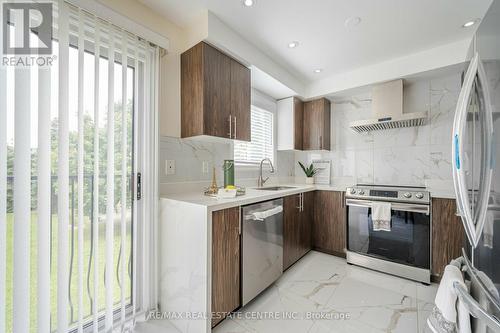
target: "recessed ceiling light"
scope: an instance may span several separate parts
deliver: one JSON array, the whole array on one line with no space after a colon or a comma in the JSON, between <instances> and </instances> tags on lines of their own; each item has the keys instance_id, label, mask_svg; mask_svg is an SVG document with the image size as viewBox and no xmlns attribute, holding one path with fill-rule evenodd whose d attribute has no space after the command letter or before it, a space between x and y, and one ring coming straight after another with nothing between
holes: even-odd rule
<instances>
[{"instance_id":1,"label":"recessed ceiling light","mask_svg":"<svg viewBox=\"0 0 500 333\"><path fill-rule=\"evenodd\" d=\"M254 0L243 0L243 2L244 6L249 7L253 6L254 4Z\"/></svg>"},{"instance_id":2,"label":"recessed ceiling light","mask_svg":"<svg viewBox=\"0 0 500 333\"><path fill-rule=\"evenodd\" d=\"M313 72L316 73L321 73L322 71L322 69L318 68L319 69L314 69Z\"/></svg>"},{"instance_id":3,"label":"recessed ceiling light","mask_svg":"<svg viewBox=\"0 0 500 333\"><path fill-rule=\"evenodd\" d=\"M356 16L355 17L351 17L346 20L344 24L345 24L345 27L350 28L350 27L354 27L360 24L361 22L361 18Z\"/></svg>"},{"instance_id":4,"label":"recessed ceiling light","mask_svg":"<svg viewBox=\"0 0 500 333\"><path fill-rule=\"evenodd\" d=\"M464 28L470 27L474 25L478 22L478 19L474 20L473 20L465 22L462 26Z\"/></svg>"},{"instance_id":5,"label":"recessed ceiling light","mask_svg":"<svg viewBox=\"0 0 500 333\"><path fill-rule=\"evenodd\" d=\"M288 47L291 48L297 48L295 47L299 46L299 42L297 41L293 41L289 43L288 42Z\"/></svg>"}]
</instances>

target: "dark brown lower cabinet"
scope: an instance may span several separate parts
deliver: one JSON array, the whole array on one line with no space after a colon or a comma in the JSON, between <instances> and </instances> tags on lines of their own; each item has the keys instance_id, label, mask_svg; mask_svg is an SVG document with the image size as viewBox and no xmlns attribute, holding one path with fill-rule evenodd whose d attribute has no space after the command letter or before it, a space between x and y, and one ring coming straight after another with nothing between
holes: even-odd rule
<instances>
[{"instance_id":1,"label":"dark brown lower cabinet","mask_svg":"<svg viewBox=\"0 0 500 333\"><path fill-rule=\"evenodd\" d=\"M214 212L212 216L212 294L211 301L213 313L228 313L236 309L240 306L240 237L240 208L236 207ZM216 317L212 319L212 328L225 318L220 318Z\"/></svg>"},{"instance_id":2,"label":"dark brown lower cabinet","mask_svg":"<svg viewBox=\"0 0 500 333\"><path fill-rule=\"evenodd\" d=\"M313 248L319 251L339 256L345 257L346 241L346 209L344 199L344 192L332 191L316 191L314 200L313 221Z\"/></svg>"},{"instance_id":3,"label":"dark brown lower cabinet","mask_svg":"<svg viewBox=\"0 0 500 333\"><path fill-rule=\"evenodd\" d=\"M446 265L452 260L462 255L462 248L465 243L466 237L462 222L460 217L456 216L457 209L455 200L451 199L432 198L432 259L431 264L432 280L439 281Z\"/></svg>"},{"instance_id":4,"label":"dark brown lower cabinet","mask_svg":"<svg viewBox=\"0 0 500 333\"><path fill-rule=\"evenodd\" d=\"M313 212L314 204L315 192L307 192L303 194L303 208L301 214L301 230L300 243L301 245L300 258L312 249L312 241L313 219Z\"/></svg>"},{"instance_id":5,"label":"dark brown lower cabinet","mask_svg":"<svg viewBox=\"0 0 500 333\"><path fill-rule=\"evenodd\" d=\"M309 192L285 197L284 202L283 229L283 269L286 270L309 251L312 249L312 211L314 196L314 192Z\"/></svg>"}]
</instances>

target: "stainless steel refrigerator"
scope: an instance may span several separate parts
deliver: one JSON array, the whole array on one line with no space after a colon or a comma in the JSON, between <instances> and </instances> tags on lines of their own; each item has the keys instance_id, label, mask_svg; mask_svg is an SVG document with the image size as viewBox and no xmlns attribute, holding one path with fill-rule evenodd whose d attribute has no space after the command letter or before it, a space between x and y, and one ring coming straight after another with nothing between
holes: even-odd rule
<instances>
[{"instance_id":1,"label":"stainless steel refrigerator","mask_svg":"<svg viewBox=\"0 0 500 333\"><path fill-rule=\"evenodd\" d=\"M500 0L495 0L481 22L471 45L463 78L463 83L456 110L453 133L453 175L458 208L467 236L468 244L464 249L467 265L468 278L471 282L471 293L460 295L467 304L473 316L473 332L500 332L500 151Z\"/></svg>"}]
</instances>

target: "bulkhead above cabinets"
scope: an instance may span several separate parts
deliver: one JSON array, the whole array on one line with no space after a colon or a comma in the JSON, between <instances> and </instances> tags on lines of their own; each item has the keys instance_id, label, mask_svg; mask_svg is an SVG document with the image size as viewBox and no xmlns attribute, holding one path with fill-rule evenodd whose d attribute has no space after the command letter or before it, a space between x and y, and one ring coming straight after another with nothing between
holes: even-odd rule
<instances>
[{"instance_id":1,"label":"bulkhead above cabinets","mask_svg":"<svg viewBox=\"0 0 500 333\"><path fill-rule=\"evenodd\" d=\"M331 102L325 98L304 102L296 97L290 97L278 101L278 127L277 143L278 150L330 150L330 134L331 136L330 114Z\"/></svg>"}]
</instances>

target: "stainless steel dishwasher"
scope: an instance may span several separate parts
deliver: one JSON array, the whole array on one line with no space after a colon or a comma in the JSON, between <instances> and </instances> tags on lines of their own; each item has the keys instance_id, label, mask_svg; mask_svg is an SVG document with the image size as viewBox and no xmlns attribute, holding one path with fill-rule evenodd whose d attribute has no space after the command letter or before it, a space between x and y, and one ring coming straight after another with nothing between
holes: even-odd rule
<instances>
[{"instance_id":1,"label":"stainless steel dishwasher","mask_svg":"<svg viewBox=\"0 0 500 333\"><path fill-rule=\"evenodd\" d=\"M243 231L242 236L243 241L242 256L242 304L245 305L258 295L282 275L283 271L283 199L275 200L250 205L242 207L242 227Z\"/></svg>"}]
</instances>

